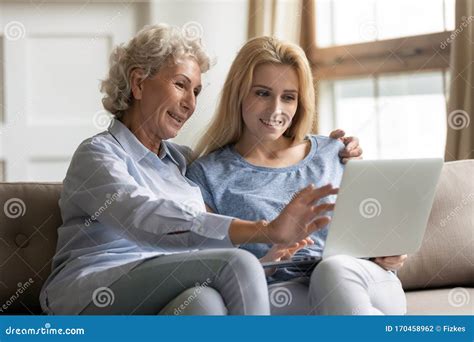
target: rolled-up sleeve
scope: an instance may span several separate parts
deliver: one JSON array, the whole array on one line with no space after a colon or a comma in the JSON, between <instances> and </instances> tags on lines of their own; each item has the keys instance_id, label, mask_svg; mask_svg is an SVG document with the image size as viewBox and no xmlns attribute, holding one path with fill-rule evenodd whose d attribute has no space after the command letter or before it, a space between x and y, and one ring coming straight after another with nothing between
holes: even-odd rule
<instances>
[{"instance_id":1,"label":"rolled-up sleeve","mask_svg":"<svg viewBox=\"0 0 474 342\"><path fill-rule=\"evenodd\" d=\"M80 216L92 221L96 220L105 225L139 239L143 236L152 237L154 242L159 245L166 244L169 236L187 236L182 243L192 248L230 247L234 246L229 239L229 228L233 218L225 216L192 210L187 206L158 191L153 191L145 184L141 184L141 177L133 177L130 172L130 157L120 155L115 151L117 147L105 145L92 140L83 143L75 153L65 180L63 195L60 201L61 207L72 206L83 212ZM68 211L63 209L63 215L67 215ZM63 220L72 219L63 216Z\"/></svg>"}]
</instances>

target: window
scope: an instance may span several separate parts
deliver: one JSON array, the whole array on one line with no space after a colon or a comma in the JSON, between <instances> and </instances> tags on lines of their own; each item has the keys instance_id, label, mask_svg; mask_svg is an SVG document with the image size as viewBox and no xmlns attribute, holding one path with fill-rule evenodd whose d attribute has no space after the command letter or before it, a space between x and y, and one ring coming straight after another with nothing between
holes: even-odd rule
<instances>
[{"instance_id":1,"label":"window","mask_svg":"<svg viewBox=\"0 0 474 342\"><path fill-rule=\"evenodd\" d=\"M345 129L348 134L358 136L366 159L443 157L446 131L446 94L449 87L449 45L442 45L454 27L454 0L377 0L316 0L317 24L317 47L311 53L315 77L318 82L319 131L325 135L335 127Z\"/></svg>"},{"instance_id":2,"label":"window","mask_svg":"<svg viewBox=\"0 0 474 342\"><path fill-rule=\"evenodd\" d=\"M319 89L320 95L321 131L328 132L334 127L344 128L347 132L360 138L365 159L432 157L441 157L444 152L444 138L446 134L445 120L446 116L444 88L443 87L445 74L439 72L422 72L414 74L389 74L376 77L356 78L323 82Z\"/></svg>"},{"instance_id":3,"label":"window","mask_svg":"<svg viewBox=\"0 0 474 342\"><path fill-rule=\"evenodd\" d=\"M419 35L444 31L453 30L454 26L454 0L344 0L316 0L316 8L317 42L318 47L325 47L358 43Z\"/></svg>"}]
</instances>

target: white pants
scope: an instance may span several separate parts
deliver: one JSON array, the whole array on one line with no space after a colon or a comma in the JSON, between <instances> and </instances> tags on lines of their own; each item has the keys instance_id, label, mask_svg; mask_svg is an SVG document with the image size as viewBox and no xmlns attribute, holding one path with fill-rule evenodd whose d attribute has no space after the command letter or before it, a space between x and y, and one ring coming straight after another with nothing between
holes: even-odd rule
<instances>
[{"instance_id":1,"label":"white pants","mask_svg":"<svg viewBox=\"0 0 474 342\"><path fill-rule=\"evenodd\" d=\"M406 298L400 282L395 274L384 269L371 261L343 255L339 255L325 259L319 263L312 273L310 278L302 278L284 282L271 284L269 288L269 295L272 315L289 315L293 314L306 315L400 315L406 314Z\"/></svg>"}]
</instances>

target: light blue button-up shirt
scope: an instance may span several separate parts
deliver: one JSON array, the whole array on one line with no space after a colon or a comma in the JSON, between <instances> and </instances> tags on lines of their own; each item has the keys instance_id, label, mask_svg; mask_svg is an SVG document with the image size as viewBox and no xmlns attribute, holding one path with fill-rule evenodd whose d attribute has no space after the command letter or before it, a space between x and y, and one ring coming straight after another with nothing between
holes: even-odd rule
<instances>
[{"instance_id":1,"label":"light blue button-up shirt","mask_svg":"<svg viewBox=\"0 0 474 342\"><path fill-rule=\"evenodd\" d=\"M63 183L63 189L59 202L63 223L59 228L57 248L52 265L52 272L42 288L40 299L43 310L50 314L79 314L92 300L93 292L100 287L109 286L137 265L150 258L162 255L208 248L233 247L228 234L231 217L207 213L199 187L185 178L187 156L192 152L189 148L163 141L158 156L146 148L127 127L115 118L107 130L84 141L75 152Z\"/></svg>"}]
</instances>

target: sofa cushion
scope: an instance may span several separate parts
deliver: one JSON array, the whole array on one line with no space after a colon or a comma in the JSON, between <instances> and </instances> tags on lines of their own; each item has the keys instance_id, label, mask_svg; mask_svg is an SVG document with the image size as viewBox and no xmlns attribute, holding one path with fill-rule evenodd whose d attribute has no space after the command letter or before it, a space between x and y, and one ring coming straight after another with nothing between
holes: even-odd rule
<instances>
[{"instance_id":1,"label":"sofa cushion","mask_svg":"<svg viewBox=\"0 0 474 342\"><path fill-rule=\"evenodd\" d=\"M433 290L411 291L406 293L407 301L407 315L474 315L474 288L452 288L450 289L437 289Z\"/></svg>"},{"instance_id":2,"label":"sofa cushion","mask_svg":"<svg viewBox=\"0 0 474 342\"><path fill-rule=\"evenodd\" d=\"M40 313L39 294L43 283L51 272L51 261L56 249L57 235L57 228L62 224L58 202L62 185L57 183L0 183L0 204L2 208L0 215L0 301L0 313L6 314L27 313Z\"/></svg>"},{"instance_id":3,"label":"sofa cushion","mask_svg":"<svg viewBox=\"0 0 474 342\"><path fill-rule=\"evenodd\" d=\"M474 241L473 237L474 227L474 160L465 160L445 163L443 167L434 202L421 249L416 253L409 256L404 266L398 273L405 290L461 286L474 287Z\"/></svg>"}]
</instances>

